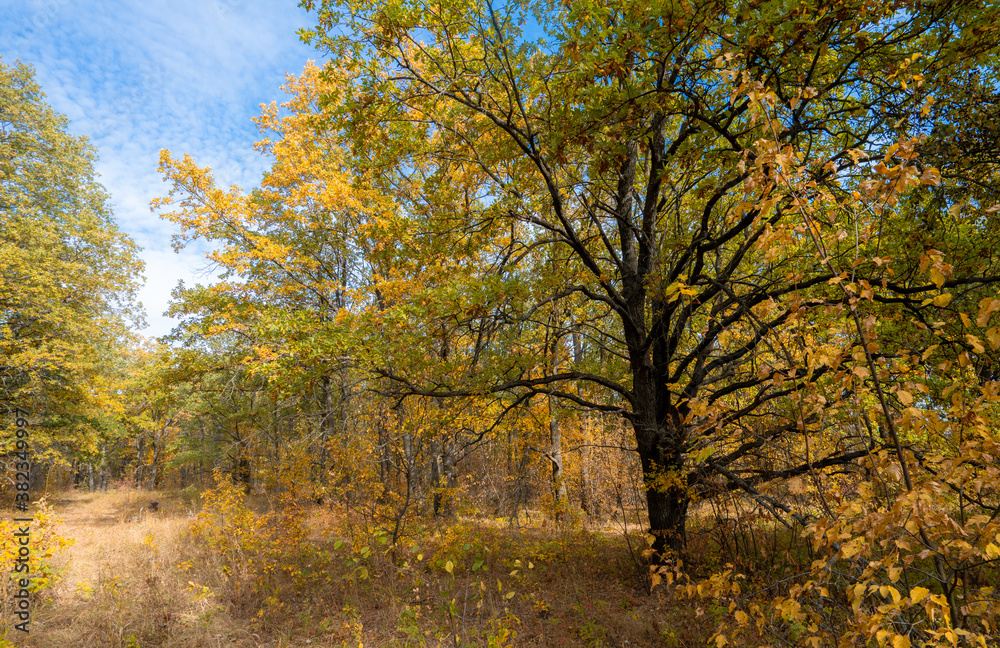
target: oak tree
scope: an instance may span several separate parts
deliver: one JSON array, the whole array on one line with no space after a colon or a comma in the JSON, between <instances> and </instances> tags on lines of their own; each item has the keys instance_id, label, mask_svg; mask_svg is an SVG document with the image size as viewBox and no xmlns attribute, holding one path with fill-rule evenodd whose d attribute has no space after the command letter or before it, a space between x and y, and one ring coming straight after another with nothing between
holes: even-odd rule
<instances>
[{"instance_id":1,"label":"oak tree","mask_svg":"<svg viewBox=\"0 0 1000 648\"><path fill-rule=\"evenodd\" d=\"M115 223L106 191L96 180L96 152L86 138L70 135L66 118L49 108L29 66L19 62L9 67L0 62L0 404L31 411L37 426L35 451L98 453L103 434L118 434L120 410L115 395L125 371L125 349L132 340L131 325L142 321L141 308L134 300L142 265L136 245Z\"/></svg>"},{"instance_id":2,"label":"oak tree","mask_svg":"<svg viewBox=\"0 0 1000 648\"><path fill-rule=\"evenodd\" d=\"M957 155L942 151L944 133L957 129L974 137L980 127L961 115L977 109L950 90L956 74L993 78L998 39L989 3L855 0L596 2L509 4L396 0L305 1L317 14L318 26L304 35L352 73L338 91L350 97L332 119L357 152L362 175L401 201L400 212L419 223L425 258L440 254L441 242L487 230L508 237L463 277L480 286L493 275L491 300L472 287L486 316L464 329L467 357L493 358L470 373L393 363L380 368L399 393L438 398L501 394L520 404L541 395L575 406L620 413L633 427L656 549L683 549L690 496L715 490L741 491L781 519L799 515L764 488L775 481L831 473L886 447L904 455L891 408L882 407L864 435L825 414L832 404L870 414L857 395L864 390L888 405L882 386L893 358L930 347L927 336L954 295L994 285L1000 274L994 254L965 255L964 241L978 250L996 249L996 209L961 182L931 205L924 197L945 178ZM555 364L523 337L537 336L540 307L585 312L584 336L603 362ZM961 236L927 239L916 233L912 216L918 208ZM438 302L470 311L450 287ZM553 272L541 271L540 258L555 261ZM991 92L988 81L966 96ZM971 179L988 167L967 165Z\"/></svg>"}]
</instances>

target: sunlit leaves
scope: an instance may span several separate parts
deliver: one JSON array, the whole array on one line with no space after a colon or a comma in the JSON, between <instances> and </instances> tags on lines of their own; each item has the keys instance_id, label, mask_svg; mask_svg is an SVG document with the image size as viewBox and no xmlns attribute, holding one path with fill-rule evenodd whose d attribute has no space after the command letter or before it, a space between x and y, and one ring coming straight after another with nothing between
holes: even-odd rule
<instances>
[{"instance_id":1,"label":"sunlit leaves","mask_svg":"<svg viewBox=\"0 0 1000 648\"><path fill-rule=\"evenodd\" d=\"M27 409L46 423L38 430L37 449L46 448L49 428L65 448L85 453L95 451L99 433L115 427L120 411L115 394L124 369L124 348L131 342L130 324L142 320L134 299L142 266L135 244L116 228L104 189L97 182L93 165L97 154L87 140L67 134L67 120L47 107L30 68L19 63L10 68L0 63L0 380L0 399L6 406Z\"/></svg>"}]
</instances>

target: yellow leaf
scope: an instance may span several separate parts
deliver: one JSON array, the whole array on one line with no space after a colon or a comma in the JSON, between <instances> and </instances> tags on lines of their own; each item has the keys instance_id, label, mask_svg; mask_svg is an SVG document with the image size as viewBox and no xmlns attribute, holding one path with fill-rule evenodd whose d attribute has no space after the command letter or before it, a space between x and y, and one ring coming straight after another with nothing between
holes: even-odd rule
<instances>
[{"instance_id":1,"label":"yellow leaf","mask_svg":"<svg viewBox=\"0 0 1000 648\"><path fill-rule=\"evenodd\" d=\"M952 299L952 295L949 293L943 293L934 297L932 301L934 306L940 307L944 307L948 305Z\"/></svg>"},{"instance_id":2,"label":"yellow leaf","mask_svg":"<svg viewBox=\"0 0 1000 648\"><path fill-rule=\"evenodd\" d=\"M749 616L745 612L741 610L737 610L734 614L736 621L741 625L746 625L749 620Z\"/></svg>"},{"instance_id":3,"label":"yellow leaf","mask_svg":"<svg viewBox=\"0 0 1000 648\"><path fill-rule=\"evenodd\" d=\"M448 560L445 565L445 569L448 573L452 573L454 569L454 563L450 560Z\"/></svg>"},{"instance_id":4,"label":"yellow leaf","mask_svg":"<svg viewBox=\"0 0 1000 648\"><path fill-rule=\"evenodd\" d=\"M930 112L935 99L933 96L928 96L920 110L921 117L926 117Z\"/></svg>"},{"instance_id":5,"label":"yellow leaf","mask_svg":"<svg viewBox=\"0 0 1000 648\"><path fill-rule=\"evenodd\" d=\"M945 281L944 275L936 268L931 268L929 274L931 281L940 289Z\"/></svg>"},{"instance_id":6,"label":"yellow leaf","mask_svg":"<svg viewBox=\"0 0 1000 648\"><path fill-rule=\"evenodd\" d=\"M987 297L979 301L979 310L976 322L978 326L986 326L990 318L995 311L1000 310L1000 299L996 299Z\"/></svg>"},{"instance_id":7,"label":"yellow leaf","mask_svg":"<svg viewBox=\"0 0 1000 648\"><path fill-rule=\"evenodd\" d=\"M898 397L900 401L903 405L908 406L912 404L913 400L912 394L909 392L901 389L896 392L896 396Z\"/></svg>"},{"instance_id":8,"label":"yellow leaf","mask_svg":"<svg viewBox=\"0 0 1000 648\"><path fill-rule=\"evenodd\" d=\"M704 447L694 454L693 459L693 464L701 464L705 462L715 451L715 447L710 445Z\"/></svg>"},{"instance_id":9,"label":"yellow leaf","mask_svg":"<svg viewBox=\"0 0 1000 648\"><path fill-rule=\"evenodd\" d=\"M993 327L986 332L985 335L990 344L991 347L994 351L1000 349L1000 327Z\"/></svg>"},{"instance_id":10,"label":"yellow leaf","mask_svg":"<svg viewBox=\"0 0 1000 648\"><path fill-rule=\"evenodd\" d=\"M911 589L910 592L910 598L913 603L918 603L928 596L929 592L927 588L917 586Z\"/></svg>"},{"instance_id":11,"label":"yellow leaf","mask_svg":"<svg viewBox=\"0 0 1000 648\"><path fill-rule=\"evenodd\" d=\"M729 642L725 635L719 635L715 636L716 648L720 648L727 645Z\"/></svg>"},{"instance_id":12,"label":"yellow leaf","mask_svg":"<svg viewBox=\"0 0 1000 648\"><path fill-rule=\"evenodd\" d=\"M901 635L897 635L893 640L892 644L893 648L911 648L911 643L907 636Z\"/></svg>"}]
</instances>

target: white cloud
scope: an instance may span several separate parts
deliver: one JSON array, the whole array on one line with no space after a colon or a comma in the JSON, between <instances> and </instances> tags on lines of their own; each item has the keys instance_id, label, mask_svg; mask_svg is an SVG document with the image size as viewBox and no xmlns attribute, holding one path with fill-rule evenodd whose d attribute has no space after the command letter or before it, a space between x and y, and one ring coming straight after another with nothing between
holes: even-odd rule
<instances>
[{"instance_id":1,"label":"white cloud","mask_svg":"<svg viewBox=\"0 0 1000 648\"><path fill-rule=\"evenodd\" d=\"M37 77L52 108L69 116L71 132L88 136L101 154L96 167L112 198L119 226L144 248L147 282L139 295L147 310L148 328L142 333L154 336L166 334L177 323L161 315L178 280L206 283L206 277L193 274L203 265L204 246L175 255L170 246L175 227L150 212L148 203L168 190L156 170L159 149L168 147L176 156L189 152L200 165L212 167L220 183L252 187L268 164L251 146L260 137L251 119L259 113L259 104L281 99L285 73L299 73L306 60L320 58L317 52L300 43L295 30L312 25L310 16L296 6L295 0L170 0L36 0L7 10L0 26L0 54L8 65L18 58L36 67Z\"/></svg>"}]
</instances>

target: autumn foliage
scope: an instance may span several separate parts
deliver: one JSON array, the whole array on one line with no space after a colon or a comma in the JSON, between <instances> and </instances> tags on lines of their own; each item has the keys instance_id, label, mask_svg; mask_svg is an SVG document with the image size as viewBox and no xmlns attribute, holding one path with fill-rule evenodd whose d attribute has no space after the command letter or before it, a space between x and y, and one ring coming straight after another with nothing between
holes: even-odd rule
<instances>
[{"instance_id":1,"label":"autumn foliage","mask_svg":"<svg viewBox=\"0 0 1000 648\"><path fill-rule=\"evenodd\" d=\"M175 289L172 311L183 322L161 346L140 351L100 385L123 387L125 405L108 409L104 440L132 439L135 449L103 444L102 462L141 484L210 487L190 534L216 578L206 588L266 630L279 628L283 591L342 586L357 596L342 599L345 641L362 642L365 622L353 601L398 581L419 601L392 610L401 641L507 646L542 636L551 605L523 572L566 556L589 561L614 528L651 604L698 612L686 636L658 628L657 641L757 646L992 646L999 640L997 562L1000 558L1000 273L996 7L987 2L591 2L514 4L304 1L318 25L302 35L331 58L287 78L285 102L263 107L257 150L272 163L256 188L223 187L191 156L161 152L160 169L170 189L152 206L177 227L175 247L205 241L218 281ZM557 540L518 538L520 555L502 551L499 529L543 522ZM604 627L580 627L579 639L602 646ZM247 503L255 496L269 500L259 512ZM94 460L97 442L76 450Z\"/></svg>"}]
</instances>

